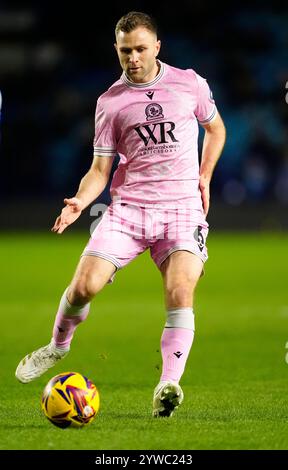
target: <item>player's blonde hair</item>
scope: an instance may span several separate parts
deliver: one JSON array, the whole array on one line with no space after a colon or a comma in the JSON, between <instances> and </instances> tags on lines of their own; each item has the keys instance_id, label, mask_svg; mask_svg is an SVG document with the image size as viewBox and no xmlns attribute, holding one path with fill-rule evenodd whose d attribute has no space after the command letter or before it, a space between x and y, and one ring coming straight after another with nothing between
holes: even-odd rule
<instances>
[{"instance_id":1,"label":"player's blonde hair","mask_svg":"<svg viewBox=\"0 0 288 470\"><path fill-rule=\"evenodd\" d=\"M115 30L115 36L121 31L128 33L134 30L140 26L144 27L150 31L157 35L157 25L154 19L149 15L143 12L131 11L120 18L116 25Z\"/></svg>"}]
</instances>

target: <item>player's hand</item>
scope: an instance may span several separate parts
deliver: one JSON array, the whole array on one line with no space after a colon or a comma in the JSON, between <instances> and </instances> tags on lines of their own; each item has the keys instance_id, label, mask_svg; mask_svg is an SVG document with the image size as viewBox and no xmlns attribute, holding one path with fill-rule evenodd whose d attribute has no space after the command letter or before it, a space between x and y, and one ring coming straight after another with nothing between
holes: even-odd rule
<instances>
[{"instance_id":1,"label":"player's hand","mask_svg":"<svg viewBox=\"0 0 288 470\"><path fill-rule=\"evenodd\" d=\"M205 218L207 215L209 210L210 202L210 180L207 179L207 177L201 176L200 175L199 186L201 193L203 207Z\"/></svg>"},{"instance_id":2,"label":"player's hand","mask_svg":"<svg viewBox=\"0 0 288 470\"><path fill-rule=\"evenodd\" d=\"M64 202L66 206L62 210L60 216L58 216L53 227L52 227L51 231L60 234L80 216L83 209L83 202L78 198L74 197L72 198L64 198Z\"/></svg>"}]
</instances>

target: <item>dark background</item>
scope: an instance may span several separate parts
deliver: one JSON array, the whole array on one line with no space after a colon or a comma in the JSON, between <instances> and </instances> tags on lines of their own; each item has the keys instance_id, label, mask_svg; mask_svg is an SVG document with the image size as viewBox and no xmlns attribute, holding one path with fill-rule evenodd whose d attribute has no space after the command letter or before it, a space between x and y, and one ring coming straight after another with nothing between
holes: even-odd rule
<instances>
[{"instance_id":1,"label":"dark background","mask_svg":"<svg viewBox=\"0 0 288 470\"><path fill-rule=\"evenodd\" d=\"M154 16L159 26L159 37L162 41L160 60L181 68L192 68L207 79L227 129L227 140L224 151L215 171L212 183L212 206L208 217L210 224L222 228L284 229L288 227L288 150L287 127L288 103L288 14L283 2L245 2L229 4L181 0L174 3L140 1L104 4L100 10L96 3L80 2L74 6L61 2L0 2L0 88L3 100L1 130L1 228L49 228L62 206L63 197L75 195L80 180L91 164L93 151L95 101L122 73L113 45L115 24L121 16L131 10L144 11ZM110 203L108 186L98 201ZM89 210L74 226L81 227L87 223ZM200 149L203 135L200 131Z\"/></svg>"}]
</instances>

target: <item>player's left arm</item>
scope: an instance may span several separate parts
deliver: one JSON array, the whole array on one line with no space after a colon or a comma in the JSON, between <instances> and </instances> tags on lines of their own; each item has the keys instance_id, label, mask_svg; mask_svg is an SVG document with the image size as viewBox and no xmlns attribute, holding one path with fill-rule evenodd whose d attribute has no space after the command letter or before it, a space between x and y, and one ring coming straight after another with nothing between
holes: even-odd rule
<instances>
[{"instance_id":1,"label":"player's left arm","mask_svg":"<svg viewBox=\"0 0 288 470\"><path fill-rule=\"evenodd\" d=\"M205 124L201 124L205 130L202 152L200 170L200 176L199 185L202 197L203 207L205 217L208 213L210 200L210 183L215 166L221 155L226 139L226 130L222 118L218 112L213 120Z\"/></svg>"}]
</instances>

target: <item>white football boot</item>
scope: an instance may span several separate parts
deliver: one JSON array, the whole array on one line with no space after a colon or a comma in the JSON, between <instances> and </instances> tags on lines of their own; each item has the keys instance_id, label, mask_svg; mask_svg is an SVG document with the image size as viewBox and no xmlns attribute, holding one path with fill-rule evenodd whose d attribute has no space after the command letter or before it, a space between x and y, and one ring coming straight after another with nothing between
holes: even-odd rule
<instances>
[{"instance_id":1,"label":"white football boot","mask_svg":"<svg viewBox=\"0 0 288 470\"><path fill-rule=\"evenodd\" d=\"M15 375L18 380L23 383L27 383L39 377L44 373L50 368L54 366L58 361L62 359L68 354L69 350L64 350L62 351L58 348L56 348L52 339L49 344L25 356L20 362L16 370Z\"/></svg>"},{"instance_id":2,"label":"white football boot","mask_svg":"<svg viewBox=\"0 0 288 470\"><path fill-rule=\"evenodd\" d=\"M153 403L153 411L152 415L155 417L171 417L175 409L177 409L184 399L184 395L180 385L174 382L164 381L159 383L154 390Z\"/></svg>"}]
</instances>

